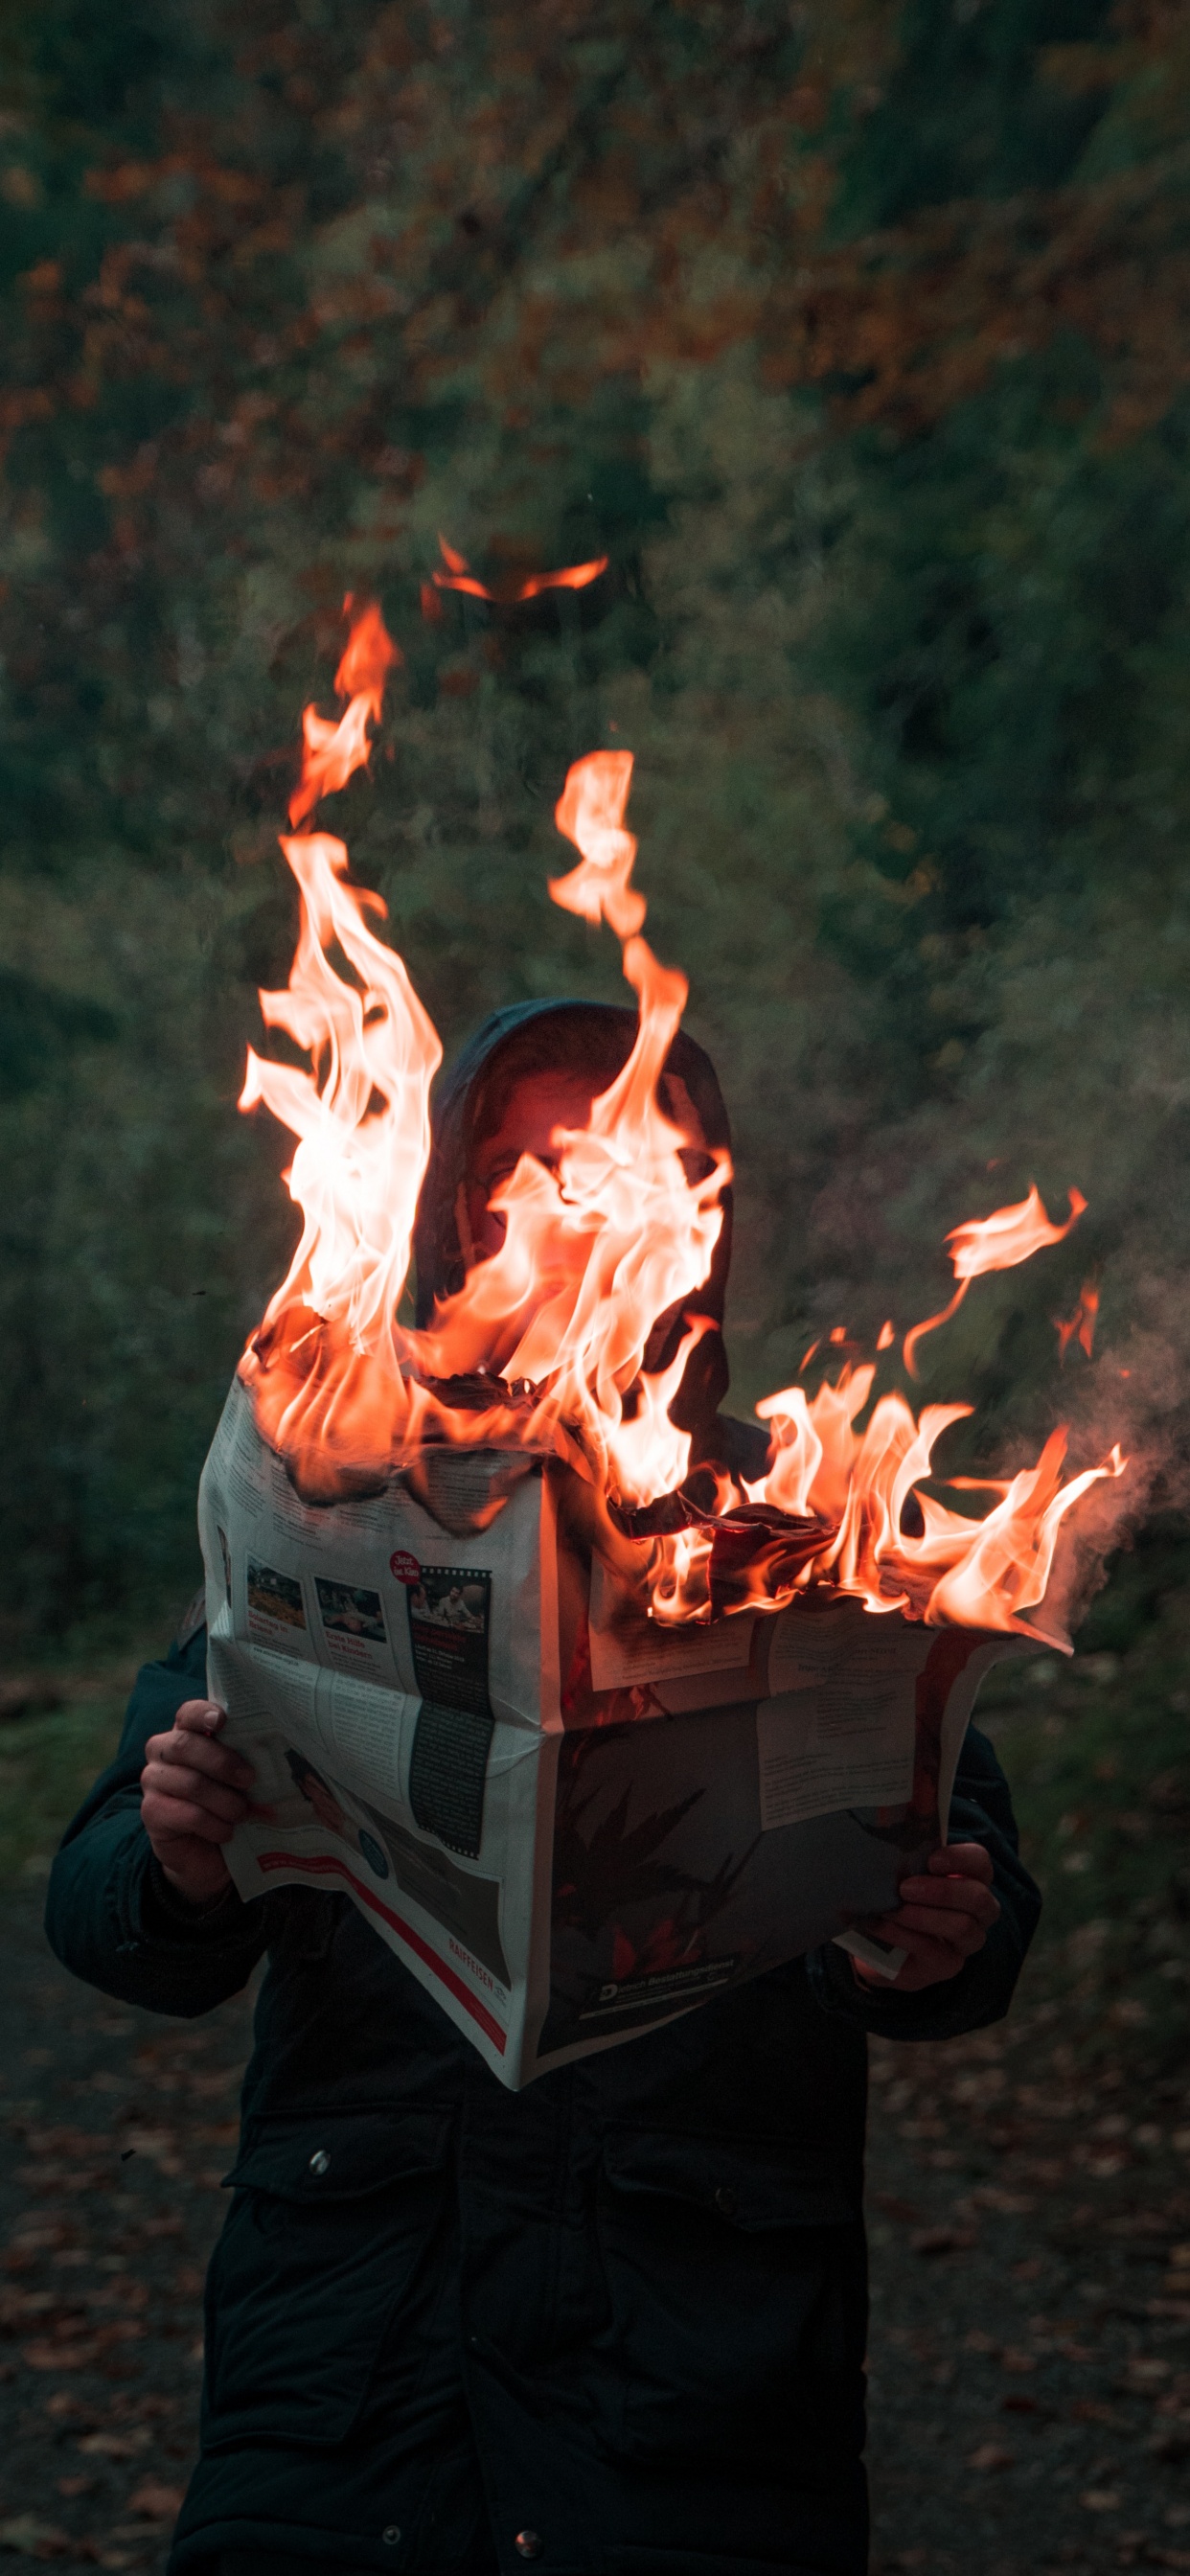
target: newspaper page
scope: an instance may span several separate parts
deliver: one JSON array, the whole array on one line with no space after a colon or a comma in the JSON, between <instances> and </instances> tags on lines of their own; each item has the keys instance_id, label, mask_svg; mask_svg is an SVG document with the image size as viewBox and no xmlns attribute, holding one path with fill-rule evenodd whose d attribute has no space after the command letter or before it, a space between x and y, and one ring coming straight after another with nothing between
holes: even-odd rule
<instances>
[{"instance_id":1,"label":"newspaper page","mask_svg":"<svg viewBox=\"0 0 1190 2576\"><path fill-rule=\"evenodd\" d=\"M533 1890L521 1856L534 1848L541 1726L539 1470L522 1473L488 1529L452 1536L395 1477L381 1496L327 1507L306 1506L255 1429L249 1396L234 1383L201 1481L200 1526L207 1576L209 1690L229 1709L228 1739L251 1759L270 1818L248 1820L227 1847L234 1881L245 1899L285 1881L339 1889L350 1897L502 2075L519 2063ZM480 1476L475 1457L461 1452L465 1474Z\"/></svg>"},{"instance_id":2,"label":"newspaper page","mask_svg":"<svg viewBox=\"0 0 1190 2576\"><path fill-rule=\"evenodd\" d=\"M958 1751L982 1673L1014 1640L918 1626L843 1597L669 1630L628 1607L600 1560L568 1536L564 1468L508 1453L443 1449L368 1498L308 1507L256 1430L248 1394L234 1383L203 1475L199 1519L207 1576L209 1689L229 1710L228 1738L252 1760L269 1816L251 1818L227 1845L230 1870L246 1900L286 1882L335 1889L349 1897L508 2086L623 2040L832 1938L892 1974L900 1958L863 1928L897 1901L897 1882L943 1838Z\"/></svg>"}]
</instances>

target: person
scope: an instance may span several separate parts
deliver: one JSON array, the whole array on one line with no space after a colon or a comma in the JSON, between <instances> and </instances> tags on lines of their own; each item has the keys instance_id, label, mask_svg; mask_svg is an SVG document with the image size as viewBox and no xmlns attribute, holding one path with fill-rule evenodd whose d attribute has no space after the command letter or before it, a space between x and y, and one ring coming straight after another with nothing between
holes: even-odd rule
<instances>
[{"instance_id":1,"label":"person","mask_svg":"<svg viewBox=\"0 0 1190 2576\"><path fill-rule=\"evenodd\" d=\"M1040 1905L1020 1858L1008 1790L989 1745L970 1729L956 1778L949 1849L905 1883L882 1928L908 1955L892 1989L867 1978L834 1946L760 1976L662 2027L509 2093L343 1897L290 1887L245 1904L231 1885L221 1846L254 1798L249 1767L219 1741L224 1713L206 1697L202 1630L138 1677L119 1753L68 1830L50 1880L47 1930L60 1959L107 1994L171 2015L201 2015L240 1990L266 1952L228 2216L210 2267L200 2454L173 2538L170 2576L294 2576L390 2568L410 2576L509 2576L530 2561L552 2576L862 2576L868 2562L864 2446L865 2247L862 2208L867 2033L931 2041L991 2023L1006 2011ZM499 1014L473 1041L441 1098L416 1238L421 1315L502 1239L491 1194L522 1149L550 1158L557 1124L580 1123L632 1045L633 1013L572 1003ZM730 1248L730 1204L709 1281L687 1305L709 1319L674 1402L700 1460L757 1460L764 1436L718 1412L728 1379L720 1327ZM728 1141L724 1105L708 1058L680 1034L662 1080L696 1154ZM656 1327L656 1352L678 1344L681 1312Z\"/></svg>"}]
</instances>

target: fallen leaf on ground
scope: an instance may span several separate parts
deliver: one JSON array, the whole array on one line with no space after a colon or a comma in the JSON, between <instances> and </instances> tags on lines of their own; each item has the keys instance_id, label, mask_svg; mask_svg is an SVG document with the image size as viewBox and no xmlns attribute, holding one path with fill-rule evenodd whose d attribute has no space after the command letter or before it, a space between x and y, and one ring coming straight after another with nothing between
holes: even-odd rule
<instances>
[{"instance_id":1,"label":"fallen leaf on ground","mask_svg":"<svg viewBox=\"0 0 1190 2576\"><path fill-rule=\"evenodd\" d=\"M968 2466L980 2472L989 2472L1002 2470L1012 2466L1014 2456L1011 2451L995 2441L985 2441L968 2456Z\"/></svg>"},{"instance_id":2,"label":"fallen leaf on ground","mask_svg":"<svg viewBox=\"0 0 1190 2576\"><path fill-rule=\"evenodd\" d=\"M1124 2365L1126 2383L1130 2389L1143 2389L1157 2385L1171 2376L1173 2365L1169 2360L1158 2357L1134 2355L1127 2358Z\"/></svg>"},{"instance_id":3,"label":"fallen leaf on ground","mask_svg":"<svg viewBox=\"0 0 1190 2576\"><path fill-rule=\"evenodd\" d=\"M103 2347L96 2336L71 2343L53 2343L41 2340L27 2344L22 2349L22 2357L30 2368L40 2371L60 2371L86 2369L94 2365Z\"/></svg>"},{"instance_id":4,"label":"fallen leaf on ground","mask_svg":"<svg viewBox=\"0 0 1190 2576\"><path fill-rule=\"evenodd\" d=\"M911 2250L919 2256L930 2257L947 2252L971 2248L976 2240L972 2230L943 2225L916 2231L910 2237Z\"/></svg>"},{"instance_id":5,"label":"fallen leaf on ground","mask_svg":"<svg viewBox=\"0 0 1190 2576\"><path fill-rule=\"evenodd\" d=\"M64 2554L71 2549L70 2536L57 2527L48 2524L31 2514L22 2514L0 2523L0 2548L43 2559Z\"/></svg>"},{"instance_id":6,"label":"fallen leaf on ground","mask_svg":"<svg viewBox=\"0 0 1190 2576\"><path fill-rule=\"evenodd\" d=\"M1080 2503L1085 2509L1096 2512L1117 2510L1122 2500L1119 2491L1114 2489L1090 2488L1082 2492L1079 2499Z\"/></svg>"},{"instance_id":7,"label":"fallen leaf on ground","mask_svg":"<svg viewBox=\"0 0 1190 2576\"><path fill-rule=\"evenodd\" d=\"M165 2520L175 2518L182 2506L184 2492L182 2488L147 2480L129 2497L129 2509L150 2519Z\"/></svg>"}]
</instances>

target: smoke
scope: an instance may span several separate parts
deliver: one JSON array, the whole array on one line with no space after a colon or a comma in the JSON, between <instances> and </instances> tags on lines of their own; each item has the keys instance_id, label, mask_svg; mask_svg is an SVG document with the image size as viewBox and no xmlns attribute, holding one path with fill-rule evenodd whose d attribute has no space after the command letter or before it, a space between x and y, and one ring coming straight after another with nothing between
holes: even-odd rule
<instances>
[{"instance_id":1,"label":"smoke","mask_svg":"<svg viewBox=\"0 0 1190 2576\"><path fill-rule=\"evenodd\" d=\"M1183 1292L1167 1275L1149 1272L1129 1277L1131 1319L1112 1341L1099 1348L1077 1382L1069 1408L1072 1456L1080 1464L1104 1452L1116 1440L1129 1463L1124 1478L1093 1487L1071 1519L1057 1552L1047 1602L1068 1629L1075 1630L1106 1579L1111 1555L1129 1544L1155 1513L1190 1512L1190 1345Z\"/></svg>"}]
</instances>

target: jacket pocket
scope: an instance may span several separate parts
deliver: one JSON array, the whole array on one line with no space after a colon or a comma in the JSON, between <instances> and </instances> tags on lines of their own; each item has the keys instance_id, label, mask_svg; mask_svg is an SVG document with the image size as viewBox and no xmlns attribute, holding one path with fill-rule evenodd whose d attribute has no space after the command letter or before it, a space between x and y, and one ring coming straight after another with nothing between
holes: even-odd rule
<instances>
[{"instance_id":1,"label":"jacket pocket","mask_svg":"<svg viewBox=\"0 0 1190 2576\"><path fill-rule=\"evenodd\" d=\"M797 2160L773 2145L668 2133L619 2132L605 2139L599 2211L601 2249L611 2320L605 2341L607 2403L600 2407L601 2427L612 2448L640 2461L686 2458L729 2474L745 2463L772 2476L811 2479L862 2447L866 2277L862 2221L823 2163Z\"/></svg>"},{"instance_id":2,"label":"jacket pocket","mask_svg":"<svg viewBox=\"0 0 1190 2576\"><path fill-rule=\"evenodd\" d=\"M450 2116L392 2110L263 2120L249 2128L229 2180L235 2194L207 2276L203 2445L211 2451L258 2439L317 2449L335 2448L348 2438L365 2405L376 2367L399 2311L409 2303L443 2210Z\"/></svg>"}]
</instances>

